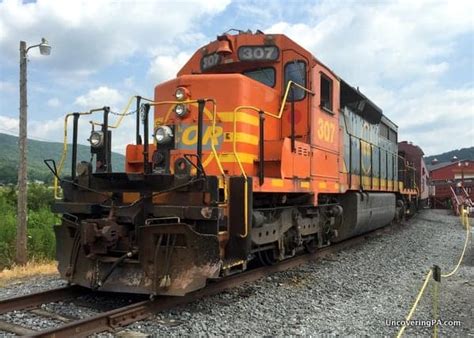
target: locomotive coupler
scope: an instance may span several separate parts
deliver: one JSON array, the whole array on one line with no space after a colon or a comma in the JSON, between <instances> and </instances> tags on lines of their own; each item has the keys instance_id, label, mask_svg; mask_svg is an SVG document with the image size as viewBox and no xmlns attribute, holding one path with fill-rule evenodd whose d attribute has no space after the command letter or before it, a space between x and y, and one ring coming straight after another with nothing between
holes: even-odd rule
<instances>
[{"instance_id":1,"label":"locomotive coupler","mask_svg":"<svg viewBox=\"0 0 474 338\"><path fill-rule=\"evenodd\" d=\"M114 221L109 219L89 219L81 222L81 232L82 244L86 252L87 256L98 254L107 254L110 249L115 247L125 232L124 226L118 224Z\"/></svg>"}]
</instances>

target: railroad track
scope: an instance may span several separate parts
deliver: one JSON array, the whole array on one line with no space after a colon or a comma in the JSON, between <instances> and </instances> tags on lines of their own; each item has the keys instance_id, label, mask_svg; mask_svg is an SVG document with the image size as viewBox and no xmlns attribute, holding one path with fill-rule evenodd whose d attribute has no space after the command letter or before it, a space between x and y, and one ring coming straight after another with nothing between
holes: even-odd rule
<instances>
[{"instance_id":1,"label":"railroad track","mask_svg":"<svg viewBox=\"0 0 474 338\"><path fill-rule=\"evenodd\" d=\"M148 299L135 302L129 305L100 313L84 319L68 321L69 319L53 313L48 312L38 308L40 305L56 301L75 298L93 293L88 289L77 286L65 287L0 301L0 314L15 311L30 311L41 316L53 318L64 322L64 324L42 331L36 331L5 322L0 320L0 329L17 334L41 337L81 337L100 332L116 332L119 328L149 317L155 313L189 303L201 298L214 295L226 290L249 282L253 282L261 278L277 272L284 271L317 260L346 248L360 244L368 237L372 237L391 231L399 225L395 224L374 231L321 249L314 253L295 257L271 266L260 267L210 283L206 288L199 290L182 297L160 296L153 300Z\"/></svg>"}]
</instances>

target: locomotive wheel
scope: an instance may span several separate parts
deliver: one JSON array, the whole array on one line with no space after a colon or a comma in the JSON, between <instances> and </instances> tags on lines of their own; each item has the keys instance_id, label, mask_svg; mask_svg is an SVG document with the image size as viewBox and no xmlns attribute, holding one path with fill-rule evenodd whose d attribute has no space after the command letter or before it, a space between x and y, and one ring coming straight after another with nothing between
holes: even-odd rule
<instances>
[{"instance_id":1,"label":"locomotive wheel","mask_svg":"<svg viewBox=\"0 0 474 338\"><path fill-rule=\"evenodd\" d=\"M259 260L262 265L269 266L273 265L277 263L277 261L274 257L273 250L269 249L271 250L266 250L257 252L257 255Z\"/></svg>"},{"instance_id":2,"label":"locomotive wheel","mask_svg":"<svg viewBox=\"0 0 474 338\"><path fill-rule=\"evenodd\" d=\"M406 211L404 202L401 200L397 200L397 204L396 209L397 213L396 216L396 221L400 223L400 222L404 221L405 217L405 213Z\"/></svg>"},{"instance_id":3,"label":"locomotive wheel","mask_svg":"<svg viewBox=\"0 0 474 338\"><path fill-rule=\"evenodd\" d=\"M312 240L305 242L304 245L305 250L309 253L312 254L316 252L318 248L317 244L318 244L316 239L312 239Z\"/></svg>"}]
</instances>

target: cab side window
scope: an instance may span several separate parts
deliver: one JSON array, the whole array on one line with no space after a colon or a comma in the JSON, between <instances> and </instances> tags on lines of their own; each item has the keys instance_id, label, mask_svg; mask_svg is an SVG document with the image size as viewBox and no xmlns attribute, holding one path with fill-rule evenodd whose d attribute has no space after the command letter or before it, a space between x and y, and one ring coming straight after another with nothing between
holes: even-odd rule
<instances>
[{"instance_id":1,"label":"cab side window","mask_svg":"<svg viewBox=\"0 0 474 338\"><path fill-rule=\"evenodd\" d=\"M284 68L285 80L285 85L284 90L286 90L289 81L292 81L306 88L306 63L303 61L299 61L295 60L287 63ZM297 86L292 86L293 90L293 96L291 89L289 93L288 101L299 101L305 98L306 92L300 88L296 87Z\"/></svg>"},{"instance_id":2,"label":"cab side window","mask_svg":"<svg viewBox=\"0 0 474 338\"><path fill-rule=\"evenodd\" d=\"M379 134L386 139L390 138L389 137L389 130L388 126L383 123L380 123L379 130Z\"/></svg>"},{"instance_id":3,"label":"cab side window","mask_svg":"<svg viewBox=\"0 0 474 338\"><path fill-rule=\"evenodd\" d=\"M389 140L394 143L396 144L397 142L397 134L394 130L390 129L389 130Z\"/></svg>"},{"instance_id":4,"label":"cab side window","mask_svg":"<svg viewBox=\"0 0 474 338\"><path fill-rule=\"evenodd\" d=\"M321 73L320 76L320 104L321 108L324 108L328 110L332 111L333 108L332 103L332 96L333 88L332 90L333 83L332 85L332 80L328 78L328 77Z\"/></svg>"}]
</instances>

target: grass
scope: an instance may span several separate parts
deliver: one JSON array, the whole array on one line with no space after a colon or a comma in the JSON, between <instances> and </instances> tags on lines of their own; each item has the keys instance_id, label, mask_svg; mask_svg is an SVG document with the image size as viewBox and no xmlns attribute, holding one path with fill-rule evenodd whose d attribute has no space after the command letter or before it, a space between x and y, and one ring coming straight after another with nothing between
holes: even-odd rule
<instances>
[{"instance_id":1,"label":"grass","mask_svg":"<svg viewBox=\"0 0 474 338\"><path fill-rule=\"evenodd\" d=\"M40 276L52 276L58 274L56 261L39 261L31 260L24 266L17 266L15 265L0 272L0 287L13 282Z\"/></svg>"},{"instance_id":2,"label":"grass","mask_svg":"<svg viewBox=\"0 0 474 338\"><path fill-rule=\"evenodd\" d=\"M15 187L0 187L0 287L25 279L33 279L40 276L51 276L58 275L57 268L57 264L54 259L55 255L55 238L53 229L53 225L59 223L59 217L51 212L50 208L54 200L52 189L45 185L37 184L29 184L28 189L28 213L27 238L28 256L29 262L24 266L14 265L16 231L17 221L16 213L17 199L17 193Z\"/></svg>"}]
</instances>

